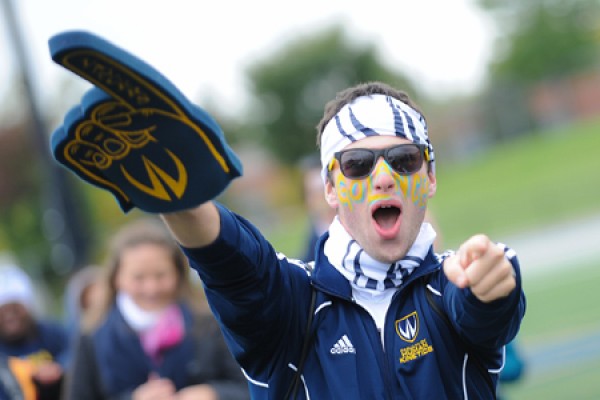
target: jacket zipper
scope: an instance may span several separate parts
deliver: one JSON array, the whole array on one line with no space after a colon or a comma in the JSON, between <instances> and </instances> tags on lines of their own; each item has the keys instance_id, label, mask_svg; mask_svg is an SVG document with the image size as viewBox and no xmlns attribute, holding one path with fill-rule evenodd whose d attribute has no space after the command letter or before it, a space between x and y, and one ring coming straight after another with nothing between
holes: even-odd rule
<instances>
[{"instance_id":1,"label":"jacket zipper","mask_svg":"<svg viewBox=\"0 0 600 400\"><path fill-rule=\"evenodd\" d=\"M353 298L350 301L369 317L369 319L372 323L373 329L376 335L376 345L372 346L376 349L377 359L383 377L386 395L386 399L393 399L391 388L392 381L391 376L390 367L388 362L388 358L386 354L384 341L385 333L382 335L377 328L377 326L371 314ZM387 313L390 309L386 310L385 320L387 318ZM386 324L384 319L384 330Z\"/></svg>"}]
</instances>

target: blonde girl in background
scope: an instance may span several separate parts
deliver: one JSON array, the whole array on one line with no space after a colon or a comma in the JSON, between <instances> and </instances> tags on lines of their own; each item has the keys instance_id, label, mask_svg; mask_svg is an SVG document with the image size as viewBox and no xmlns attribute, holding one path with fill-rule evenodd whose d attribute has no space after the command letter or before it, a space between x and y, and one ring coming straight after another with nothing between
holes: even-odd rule
<instances>
[{"instance_id":1,"label":"blonde girl in background","mask_svg":"<svg viewBox=\"0 0 600 400\"><path fill-rule=\"evenodd\" d=\"M177 400L236 400L249 398L246 380L226 347L216 321L204 305L200 289L191 285L188 276L188 266L179 248L163 227L153 221L143 220L126 226L115 236L110 249L106 271L104 299L93 307L83 316L82 329L67 378L66 400L90 399Z\"/></svg>"}]
</instances>

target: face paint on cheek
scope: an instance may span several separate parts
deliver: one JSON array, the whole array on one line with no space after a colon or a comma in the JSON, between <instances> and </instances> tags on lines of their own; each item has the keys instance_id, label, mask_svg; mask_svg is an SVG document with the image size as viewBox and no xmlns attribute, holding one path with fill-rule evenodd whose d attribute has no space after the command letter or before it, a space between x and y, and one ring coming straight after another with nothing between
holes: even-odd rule
<instances>
[{"instance_id":1,"label":"face paint on cheek","mask_svg":"<svg viewBox=\"0 0 600 400\"><path fill-rule=\"evenodd\" d=\"M352 211L354 205L365 201L365 195L367 191L366 186L366 180L356 180L348 179L342 174L337 174L336 183L338 198L341 205Z\"/></svg>"},{"instance_id":2,"label":"face paint on cheek","mask_svg":"<svg viewBox=\"0 0 600 400\"><path fill-rule=\"evenodd\" d=\"M430 182L427 176L423 176L418 174L415 174L410 177L411 185L411 192L410 201L412 201L414 205L420 208L424 208L427 203L427 194L428 196Z\"/></svg>"},{"instance_id":3,"label":"face paint on cheek","mask_svg":"<svg viewBox=\"0 0 600 400\"><path fill-rule=\"evenodd\" d=\"M410 179L409 181L409 176L399 175L401 174L395 174L395 180L396 184L399 189L401 195L406 198L409 189Z\"/></svg>"}]
</instances>

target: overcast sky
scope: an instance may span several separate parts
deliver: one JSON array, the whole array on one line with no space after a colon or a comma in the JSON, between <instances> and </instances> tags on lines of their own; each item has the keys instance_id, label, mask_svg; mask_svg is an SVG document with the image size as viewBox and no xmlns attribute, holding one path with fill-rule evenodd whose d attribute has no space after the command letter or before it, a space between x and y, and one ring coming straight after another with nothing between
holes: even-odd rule
<instances>
[{"instance_id":1,"label":"overcast sky","mask_svg":"<svg viewBox=\"0 0 600 400\"><path fill-rule=\"evenodd\" d=\"M138 56L161 72L193 100L210 93L217 102L225 102L238 108L245 99L238 94L244 92L243 69L254 60L261 59L291 38L300 37L339 21L349 28L353 40L377 42L379 50L388 63L418 82L419 86L431 94L439 93L443 95L473 91L481 82L491 53L492 32L488 18L472 4L474 0L376 0L366 1L344 0L306 0L299 2L264 0L245 1L161 0L0 0L13 2L25 41L40 96L46 99L56 88L56 82L70 73L53 63L50 59L47 42L52 35L66 30L83 29L99 35ZM13 49L2 17L0 36L0 96L5 91L14 72Z\"/></svg>"}]
</instances>

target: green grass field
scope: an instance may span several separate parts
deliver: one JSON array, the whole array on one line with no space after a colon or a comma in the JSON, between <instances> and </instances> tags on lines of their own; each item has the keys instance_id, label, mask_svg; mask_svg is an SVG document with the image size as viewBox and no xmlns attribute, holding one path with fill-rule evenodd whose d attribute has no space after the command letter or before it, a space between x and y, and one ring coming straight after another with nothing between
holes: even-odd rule
<instances>
[{"instance_id":1,"label":"green grass field","mask_svg":"<svg viewBox=\"0 0 600 400\"><path fill-rule=\"evenodd\" d=\"M594 400L600 398L600 379L598 379L600 368L600 357L592 361L571 366L567 366L561 371L537 377L530 377L526 376L523 381L518 383L513 386L506 386L503 400L535 400L539 399L550 400Z\"/></svg>"},{"instance_id":2,"label":"green grass field","mask_svg":"<svg viewBox=\"0 0 600 400\"><path fill-rule=\"evenodd\" d=\"M573 265L562 271L555 270L547 275L523 281L528 303L526 315L519 336L519 344L525 353L543 355L542 365L538 359L525 360L532 364L522 381L505 387L506 400L551 399L600 399L600 346L590 347L589 343L600 343L600 293L597 289L600 284L600 268L597 262L590 261L579 265Z\"/></svg>"},{"instance_id":3,"label":"green grass field","mask_svg":"<svg viewBox=\"0 0 600 400\"><path fill-rule=\"evenodd\" d=\"M502 236L593 213L600 213L600 159L593 150L600 148L600 121L592 121L556 131L540 133L536 135L524 137L496 147L461 164L438 166L438 191L430 203L443 234L445 244L453 248L473 233L484 232L494 236Z\"/></svg>"},{"instance_id":4,"label":"green grass field","mask_svg":"<svg viewBox=\"0 0 600 400\"><path fill-rule=\"evenodd\" d=\"M600 292L598 288L600 284L600 266L597 261L590 261L581 265L568 266L563 270L555 270L547 274L528 279L524 277L523 285L527 296L527 312L521 330L520 337L524 344L533 344L553 340L557 337L567 337L577 331L596 329L600 331Z\"/></svg>"}]
</instances>

